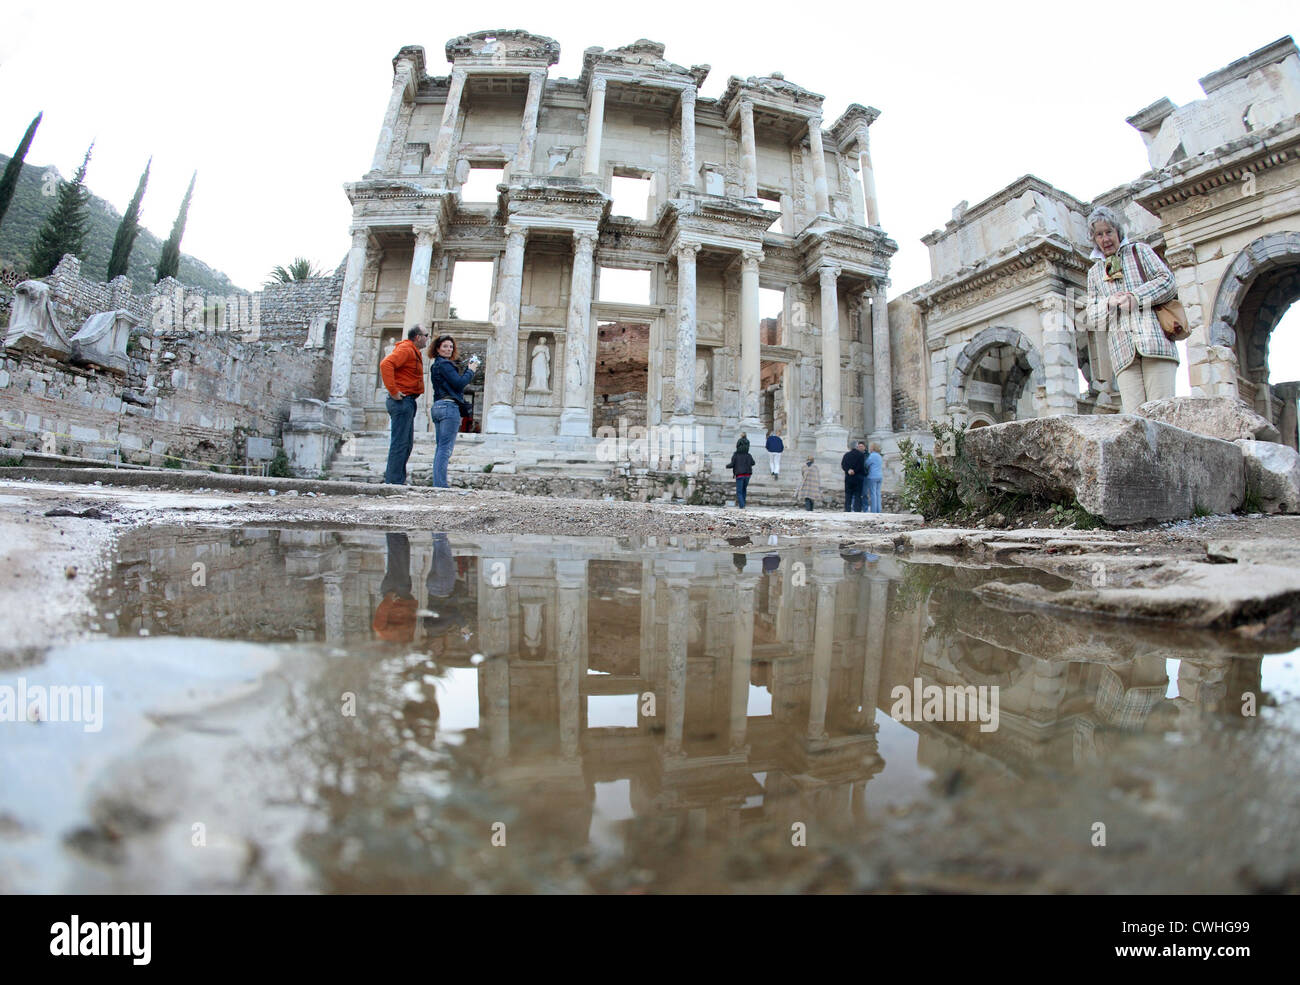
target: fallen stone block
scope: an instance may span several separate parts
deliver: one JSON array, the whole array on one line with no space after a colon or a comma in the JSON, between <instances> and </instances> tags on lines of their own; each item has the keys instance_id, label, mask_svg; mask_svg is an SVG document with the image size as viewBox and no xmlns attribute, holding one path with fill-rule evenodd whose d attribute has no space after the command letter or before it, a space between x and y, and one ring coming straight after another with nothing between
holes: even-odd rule
<instances>
[{"instance_id":1,"label":"fallen stone block","mask_svg":"<svg viewBox=\"0 0 1300 985\"><path fill-rule=\"evenodd\" d=\"M1275 442L1280 441L1280 433L1269 421L1257 414L1239 400L1231 397L1204 397L1182 396L1146 402L1138 408L1137 415L1200 434L1229 441L1250 438L1260 441Z\"/></svg>"},{"instance_id":2,"label":"fallen stone block","mask_svg":"<svg viewBox=\"0 0 1300 985\"><path fill-rule=\"evenodd\" d=\"M19 283L15 289L9 326L4 339L4 348L44 355L65 361L71 350L71 344L59 320L51 298L49 286L41 281L30 280Z\"/></svg>"},{"instance_id":3,"label":"fallen stone block","mask_svg":"<svg viewBox=\"0 0 1300 985\"><path fill-rule=\"evenodd\" d=\"M1110 525L1118 525L1189 518L1200 510L1215 514L1235 511L1244 499L1245 477L1242 451L1236 444L1133 415L1071 415L1002 423L968 432L964 440L965 454L995 488L1026 493L1051 501L1066 502L1072 499Z\"/></svg>"},{"instance_id":4,"label":"fallen stone block","mask_svg":"<svg viewBox=\"0 0 1300 985\"><path fill-rule=\"evenodd\" d=\"M97 313L88 318L82 327L71 339L71 359L74 363L98 366L115 373L124 375L130 370L126 349L131 330L138 325L138 320L126 309L117 310Z\"/></svg>"},{"instance_id":5,"label":"fallen stone block","mask_svg":"<svg viewBox=\"0 0 1300 985\"><path fill-rule=\"evenodd\" d=\"M1273 442L1245 439L1235 442L1243 451L1247 486L1257 492L1264 513L1300 513L1300 453L1288 446Z\"/></svg>"}]
</instances>

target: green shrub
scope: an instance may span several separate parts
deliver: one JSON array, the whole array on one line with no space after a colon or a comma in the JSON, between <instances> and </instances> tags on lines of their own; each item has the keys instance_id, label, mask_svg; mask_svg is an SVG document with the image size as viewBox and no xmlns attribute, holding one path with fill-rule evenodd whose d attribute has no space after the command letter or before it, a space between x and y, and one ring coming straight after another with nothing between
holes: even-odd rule
<instances>
[{"instance_id":1,"label":"green shrub","mask_svg":"<svg viewBox=\"0 0 1300 985\"><path fill-rule=\"evenodd\" d=\"M1054 504L1052 508L1053 522L1063 526L1072 526L1076 529L1083 530L1097 529L1105 524L1102 518L1089 512L1076 501L1068 504Z\"/></svg>"},{"instance_id":2,"label":"green shrub","mask_svg":"<svg viewBox=\"0 0 1300 985\"><path fill-rule=\"evenodd\" d=\"M291 472L289 466L289 460L285 451L282 448L277 450L268 467L268 475L272 477L283 478L291 477Z\"/></svg>"},{"instance_id":3,"label":"green shrub","mask_svg":"<svg viewBox=\"0 0 1300 985\"><path fill-rule=\"evenodd\" d=\"M166 456L163 463L165 468L178 470L183 468L183 464L180 459L172 456Z\"/></svg>"},{"instance_id":4,"label":"green shrub","mask_svg":"<svg viewBox=\"0 0 1300 985\"><path fill-rule=\"evenodd\" d=\"M946 422L932 422L931 428L939 455L929 452L923 453L920 447L909 439L902 439L899 444L903 468L903 479L900 497L904 506L929 520L953 516L963 509L980 503L987 499L986 482L965 454L964 443L967 429L965 425L955 426Z\"/></svg>"},{"instance_id":5,"label":"green shrub","mask_svg":"<svg viewBox=\"0 0 1300 985\"><path fill-rule=\"evenodd\" d=\"M1248 482L1242 504L1238 512L1245 514L1257 514L1263 512L1263 504L1261 495L1258 487Z\"/></svg>"}]
</instances>

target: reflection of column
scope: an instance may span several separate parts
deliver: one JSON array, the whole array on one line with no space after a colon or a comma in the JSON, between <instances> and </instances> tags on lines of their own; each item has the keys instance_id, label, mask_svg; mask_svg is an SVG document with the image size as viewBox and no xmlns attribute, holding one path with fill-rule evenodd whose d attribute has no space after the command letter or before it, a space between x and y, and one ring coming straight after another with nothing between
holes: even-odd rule
<instances>
[{"instance_id":1,"label":"reflection of column","mask_svg":"<svg viewBox=\"0 0 1300 985\"><path fill-rule=\"evenodd\" d=\"M600 160L606 90L606 79L598 77L592 80L583 168L584 175L600 176Z\"/></svg>"},{"instance_id":2,"label":"reflection of column","mask_svg":"<svg viewBox=\"0 0 1300 985\"><path fill-rule=\"evenodd\" d=\"M670 575L666 582L669 601L667 643L667 722L665 730L665 755L671 757L683 757L683 743L686 691L687 637L690 618L689 609L689 582L686 577Z\"/></svg>"},{"instance_id":3,"label":"reflection of column","mask_svg":"<svg viewBox=\"0 0 1300 985\"><path fill-rule=\"evenodd\" d=\"M680 183L683 188L694 187L696 183L695 170L695 114L696 90L693 86L681 91L681 140Z\"/></svg>"},{"instance_id":4,"label":"reflection of column","mask_svg":"<svg viewBox=\"0 0 1300 985\"><path fill-rule=\"evenodd\" d=\"M478 637L481 650L485 657L505 656L510 650L509 585L510 559L481 557L478 562Z\"/></svg>"},{"instance_id":5,"label":"reflection of column","mask_svg":"<svg viewBox=\"0 0 1300 985\"><path fill-rule=\"evenodd\" d=\"M544 69L530 72L529 85L522 122L522 131L512 171L514 175L531 174L537 133L539 107L546 76Z\"/></svg>"},{"instance_id":6,"label":"reflection of column","mask_svg":"<svg viewBox=\"0 0 1300 985\"><path fill-rule=\"evenodd\" d=\"M452 142L458 121L460 103L466 78L465 69L453 68L451 73L447 98L441 123L436 139L431 168L434 172L445 172L448 168Z\"/></svg>"},{"instance_id":7,"label":"reflection of column","mask_svg":"<svg viewBox=\"0 0 1300 985\"><path fill-rule=\"evenodd\" d=\"M887 618L888 581L883 575L873 574L869 576L870 592L867 613L866 637L860 698L864 723L873 723L879 698L879 683L883 671L885 631Z\"/></svg>"},{"instance_id":8,"label":"reflection of column","mask_svg":"<svg viewBox=\"0 0 1300 985\"><path fill-rule=\"evenodd\" d=\"M741 101L739 111L741 130L741 164L744 198L758 198L756 146L752 102L746 99Z\"/></svg>"},{"instance_id":9,"label":"reflection of column","mask_svg":"<svg viewBox=\"0 0 1300 985\"><path fill-rule=\"evenodd\" d=\"M825 725L834 642L836 589L842 577L842 560L836 555L828 557L819 555L816 560L817 593L812 670L807 731L808 740L815 741L827 738Z\"/></svg>"},{"instance_id":10,"label":"reflection of column","mask_svg":"<svg viewBox=\"0 0 1300 985\"><path fill-rule=\"evenodd\" d=\"M840 348L837 283L841 269L826 263L819 268L822 342L822 425L838 426L841 422L841 401Z\"/></svg>"},{"instance_id":11,"label":"reflection of column","mask_svg":"<svg viewBox=\"0 0 1300 985\"><path fill-rule=\"evenodd\" d=\"M324 630L326 642L340 642L344 637L344 608L342 590L342 584L344 576L342 572L327 572L322 577L324 592Z\"/></svg>"},{"instance_id":12,"label":"reflection of column","mask_svg":"<svg viewBox=\"0 0 1300 985\"><path fill-rule=\"evenodd\" d=\"M892 433L892 380L890 342L886 293L882 284L873 294L871 308L874 388L875 392L875 428L873 433L882 434Z\"/></svg>"},{"instance_id":13,"label":"reflection of column","mask_svg":"<svg viewBox=\"0 0 1300 985\"><path fill-rule=\"evenodd\" d=\"M413 63L407 58L403 58L395 68L390 100L387 107L370 170L371 174L382 172L386 165L398 119L407 90L411 83L413 74Z\"/></svg>"},{"instance_id":14,"label":"reflection of column","mask_svg":"<svg viewBox=\"0 0 1300 985\"><path fill-rule=\"evenodd\" d=\"M578 753L580 718L580 668L585 629L583 614L583 595L587 586L586 560L556 560L555 567L557 585L556 652L557 695L561 754L566 759L574 759Z\"/></svg>"},{"instance_id":15,"label":"reflection of column","mask_svg":"<svg viewBox=\"0 0 1300 985\"><path fill-rule=\"evenodd\" d=\"M499 281L496 300L492 307L493 337L491 402L484 419L483 431L490 433L516 434L514 398L523 273L527 230L518 226L506 226L506 250Z\"/></svg>"},{"instance_id":16,"label":"reflection of column","mask_svg":"<svg viewBox=\"0 0 1300 985\"><path fill-rule=\"evenodd\" d=\"M348 400L363 275L365 266L369 232L369 227L361 226L352 229L352 244L348 254L335 336L330 389L330 402L347 404Z\"/></svg>"},{"instance_id":17,"label":"reflection of column","mask_svg":"<svg viewBox=\"0 0 1300 985\"><path fill-rule=\"evenodd\" d=\"M694 423L696 340L696 255L701 248L699 244L679 244L676 251L678 264L678 328L676 342L676 360L673 425L691 427Z\"/></svg>"},{"instance_id":18,"label":"reflection of column","mask_svg":"<svg viewBox=\"0 0 1300 985\"><path fill-rule=\"evenodd\" d=\"M420 225L412 227L416 236L405 306L405 317L402 334L405 338L405 330L425 322L429 275L431 264L433 247L437 231L437 227Z\"/></svg>"},{"instance_id":19,"label":"reflection of column","mask_svg":"<svg viewBox=\"0 0 1300 985\"><path fill-rule=\"evenodd\" d=\"M509 757L510 741L509 663L505 656L482 663L478 671L485 701L480 713L480 719L488 734L491 754L495 760L504 761Z\"/></svg>"},{"instance_id":20,"label":"reflection of column","mask_svg":"<svg viewBox=\"0 0 1300 985\"><path fill-rule=\"evenodd\" d=\"M879 227L880 223L873 167L871 160L868 129L865 125L857 130L857 140L861 183L863 189L866 224L870 226Z\"/></svg>"},{"instance_id":21,"label":"reflection of column","mask_svg":"<svg viewBox=\"0 0 1300 985\"><path fill-rule=\"evenodd\" d=\"M736 579L731 678L729 727L729 751L735 753L743 750L746 736L747 711L753 649L755 590L758 579L756 575L741 575Z\"/></svg>"},{"instance_id":22,"label":"reflection of column","mask_svg":"<svg viewBox=\"0 0 1300 985\"><path fill-rule=\"evenodd\" d=\"M590 318L593 281L593 256L597 235L589 230L574 233L574 256L571 280L569 309L566 330L563 402L563 408L560 419L560 435L588 436L592 434L592 410L588 392L588 381L591 370L591 339Z\"/></svg>"},{"instance_id":23,"label":"reflection of column","mask_svg":"<svg viewBox=\"0 0 1300 985\"><path fill-rule=\"evenodd\" d=\"M760 368L760 297L759 264L762 258L762 252L745 251L742 256L741 296L740 300L741 372L741 429L751 433L760 429L759 412Z\"/></svg>"},{"instance_id":24,"label":"reflection of column","mask_svg":"<svg viewBox=\"0 0 1300 985\"><path fill-rule=\"evenodd\" d=\"M817 214L830 214L827 172L821 130L822 121L820 117L811 117L808 122L808 133L814 180L814 195Z\"/></svg>"}]
</instances>

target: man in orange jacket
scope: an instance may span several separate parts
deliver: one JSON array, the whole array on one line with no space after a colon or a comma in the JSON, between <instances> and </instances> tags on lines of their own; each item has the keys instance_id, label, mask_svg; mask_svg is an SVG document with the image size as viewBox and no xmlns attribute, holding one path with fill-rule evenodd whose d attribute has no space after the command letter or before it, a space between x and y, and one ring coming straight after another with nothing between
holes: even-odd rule
<instances>
[{"instance_id":1,"label":"man in orange jacket","mask_svg":"<svg viewBox=\"0 0 1300 985\"><path fill-rule=\"evenodd\" d=\"M406 484L407 464L412 450L414 425L418 397L424 392L424 376L420 347L428 342L428 333L418 325L410 329L406 340L399 342L380 364L381 377L389 395L386 399L386 407L390 416L391 428L390 446L384 482L388 484Z\"/></svg>"}]
</instances>

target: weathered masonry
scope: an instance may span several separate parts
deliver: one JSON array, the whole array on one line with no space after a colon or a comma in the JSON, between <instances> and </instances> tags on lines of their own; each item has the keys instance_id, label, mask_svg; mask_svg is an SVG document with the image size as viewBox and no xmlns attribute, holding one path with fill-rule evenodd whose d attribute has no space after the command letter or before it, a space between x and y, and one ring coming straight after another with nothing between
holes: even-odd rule
<instances>
[{"instance_id":1,"label":"weathered masonry","mask_svg":"<svg viewBox=\"0 0 1300 985\"><path fill-rule=\"evenodd\" d=\"M892 395L886 296L889 259L898 247L881 229L869 149L869 128L879 111L854 103L826 130L821 96L773 75L730 79L720 100L698 95L709 66L680 67L664 59L664 45L643 40L616 50L586 49L579 79L551 78L560 50L556 41L517 30L476 32L447 43L448 76L428 76L423 47L403 47L394 59L393 88L368 174L345 188L354 208L327 406L297 408L299 425L319 424L323 432L387 433L379 361L408 327L418 323L455 336L461 357L476 350L486 356L475 403L486 446L516 435L584 457L594 453L598 424L610 422L608 385L597 385L606 345L648 336L644 362L631 382L625 352L615 353L631 426L682 428L708 453L730 448L741 430L752 437L779 423L789 446L840 452L849 437L891 433ZM455 290L479 264L490 264L490 292L474 312Z\"/></svg>"}]
</instances>

